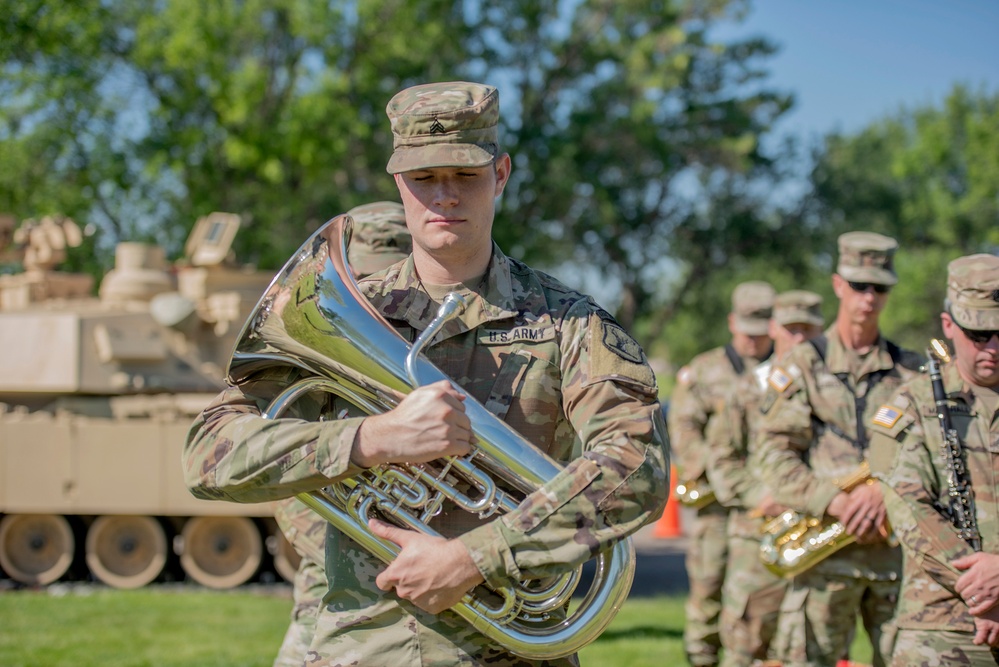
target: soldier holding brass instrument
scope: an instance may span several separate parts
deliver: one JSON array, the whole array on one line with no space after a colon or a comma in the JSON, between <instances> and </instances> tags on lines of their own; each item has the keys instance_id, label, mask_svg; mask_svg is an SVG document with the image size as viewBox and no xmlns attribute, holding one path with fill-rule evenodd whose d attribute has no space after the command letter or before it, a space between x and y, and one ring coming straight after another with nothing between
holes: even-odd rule
<instances>
[{"instance_id":1,"label":"soldier holding brass instrument","mask_svg":"<svg viewBox=\"0 0 999 667\"><path fill-rule=\"evenodd\" d=\"M721 625L726 629L720 637L723 646L722 667L746 667L766 657L776 627L779 608L788 580L767 570L760 561L760 532L766 517L778 515L785 507L774 501L757 468L755 438L762 402L775 361L784 357L794 345L819 335L824 321L821 309L823 297L810 291L792 290L777 295L769 325L769 334L774 344L773 355L737 381L722 410L712 416L707 430L712 456L707 465L717 499L730 510L728 522L728 559L722 593Z\"/></svg>"},{"instance_id":2,"label":"soldier holding brass instrument","mask_svg":"<svg viewBox=\"0 0 999 667\"><path fill-rule=\"evenodd\" d=\"M533 594L590 558L629 552L627 537L662 513L669 485L668 445L653 373L641 347L593 300L505 255L491 239L497 197L502 194L513 165L498 143L499 97L495 87L466 81L417 85L397 93L386 106L395 143L387 168L399 190L414 248L407 260L356 284L342 281L342 266L330 246L348 234L336 218L313 236L279 275L291 284L273 283L247 330L249 343L269 333L259 349L286 348L301 364L262 366L238 345L229 371L232 384L195 421L184 450L187 485L200 497L243 502L314 496L324 489L339 489L360 500L336 511L359 511L361 525L327 529L326 568L331 587L324 599L306 665L575 665L575 649L543 651L576 644L562 637L560 620L576 614L565 594L536 623L558 638L515 642L518 653L497 638L523 617L515 610L547 602ZM325 407L306 394L292 417L276 414L271 399L316 363L312 356L320 346L333 369L351 368L345 383L359 388L347 401L339 394ZM427 531L408 530L377 517L411 525L402 505L423 503L423 495L406 493L420 482L436 488L443 482L449 495L435 495L425 514ZM497 502L466 512L457 505L475 505L463 483L447 485L450 479L472 479L481 458L497 478L483 480L481 489L498 490ZM531 491L519 483L531 472L518 466L524 458L554 472ZM624 601L618 589L593 621L598 627ZM486 605L510 590L518 593L489 617ZM372 478L379 478L397 498L382 504ZM396 353L407 340L425 356L404 354L406 371ZM414 485L398 488L392 480L406 473ZM435 380L402 384L406 374ZM496 442L514 447L505 458ZM312 421L319 411L337 418ZM375 516L364 509L378 502Z\"/></svg>"},{"instance_id":3,"label":"soldier holding brass instrument","mask_svg":"<svg viewBox=\"0 0 999 667\"><path fill-rule=\"evenodd\" d=\"M896 620L898 632L891 664L900 667L939 665L995 665L999 643L999 607L996 594L999 589L999 489L995 483L999 476L999 257L985 253L958 258L948 265L946 300L940 318L944 335L954 347L953 361L942 341L932 341L930 375L910 381L877 411L872 420L871 466L882 487L890 520L905 552L900 598Z\"/></svg>"},{"instance_id":4,"label":"soldier holding brass instrument","mask_svg":"<svg viewBox=\"0 0 999 667\"><path fill-rule=\"evenodd\" d=\"M874 665L884 665L894 641L893 619L901 564L901 550L886 543L885 507L877 484L861 482L846 492L836 483L866 465L870 420L876 410L903 382L917 374L922 358L899 348L880 335L878 321L896 279L893 264L896 240L871 232L849 232L838 238L839 260L831 283L839 302L835 322L820 336L796 347L775 366L763 404L758 439L760 467L776 501L796 511L823 521L839 522L856 541L795 576L783 600L772 649L784 665L833 665L847 654L859 613L874 648Z\"/></svg>"},{"instance_id":5,"label":"soldier holding brass instrument","mask_svg":"<svg viewBox=\"0 0 999 667\"><path fill-rule=\"evenodd\" d=\"M707 462L713 455L706 436L709 419L720 409L725 397L740 377L749 373L771 353L772 345L768 330L775 294L773 286L761 281L748 281L737 286L732 295L732 309L728 317L728 326L732 336L730 343L698 355L679 371L669 410L670 437L681 482L677 489L679 499L696 507L696 519L688 532L689 540L686 562L689 585L684 633L684 646L689 662L696 666L718 664L721 641L719 624L723 583L727 558L727 534L728 510L714 499Z\"/></svg>"}]
</instances>

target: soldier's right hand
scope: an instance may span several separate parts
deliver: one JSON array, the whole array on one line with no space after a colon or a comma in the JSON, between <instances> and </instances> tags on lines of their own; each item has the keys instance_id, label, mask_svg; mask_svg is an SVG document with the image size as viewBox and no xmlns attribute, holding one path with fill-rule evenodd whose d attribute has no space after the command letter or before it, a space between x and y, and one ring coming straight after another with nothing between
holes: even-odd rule
<instances>
[{"instance_id":1,"label":"soldier's right hand","mask_svg":"<svg viewBox=\"0 0 999 667\"><path fill-rule=\"evenodd\" d=\"M401 462L420 463L447 456L468 454L474 441L471 424L464 407L465 396L444 379L435 383L417 388L403 399L395 408L385 413L365 418L358 430L351 454L352 463L362 467L370 467L386 463Z\"/></svg>"},{"instance_id":2,"label":"soldier's right hand","mask_svg":"<svg viewBox=\"0 0 999 667\"><path fill-rule=\"evenodd\" d=\"M883 540L886 533L885 524L888 517L879 485L873 484L863 484L848 492L840 492L829 505L828 512L844 525L848 534L855 536L860 544L869 544Z\"/></svg>"}]
</instances>

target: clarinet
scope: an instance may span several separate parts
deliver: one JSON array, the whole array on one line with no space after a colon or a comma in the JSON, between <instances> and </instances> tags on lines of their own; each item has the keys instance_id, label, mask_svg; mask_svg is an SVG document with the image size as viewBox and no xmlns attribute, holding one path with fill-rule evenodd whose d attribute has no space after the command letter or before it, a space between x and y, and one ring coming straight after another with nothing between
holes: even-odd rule
<instances>
[{"instance_id":1,"label":"clarinet","mask_svg":"<svg viewBox=\"0 0 999 667\"><path fill-rule=\"evenodd\" d=\"M981 539L977 524L974 503L974 494L964 460L962 446L957 432L953 425L943 384L940 362L950 363L950 355L944 343L937 339L931 339L927 353L930 377L937 414L941 425L943 440L942 448L947 467L947 474L949 503L947 507L941 508L958 531L960 537L968 543L976 553L981 551Z\"/></svg>"}]
</instances>

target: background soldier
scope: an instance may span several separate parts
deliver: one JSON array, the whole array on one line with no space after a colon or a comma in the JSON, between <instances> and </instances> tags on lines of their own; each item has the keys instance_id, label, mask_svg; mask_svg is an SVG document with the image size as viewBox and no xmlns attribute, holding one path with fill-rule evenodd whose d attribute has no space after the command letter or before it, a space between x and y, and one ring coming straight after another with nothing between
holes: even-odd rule
<instances>
[{"instance_id":1,"label":"background soldier","mask_svg":"<svg viewBox=\"0 0 999 667\"><path fill-rule=\"evenodd\" d=\"M903 382L919 372L920 356L902 350L881 336L878 323L892 286L898 281L892 264L897 245L893 239L870 232L851 232L839 236L839 262L831 283L839 302L836 320L820 337L794 348L775 368L764 402L758 442L765 481L779 503L808 515L838 520L858 540L795 577L782 603L777 632L772 645L775 655L787 665L833 665L847 654L859 612L874 648L874 665L883 665L890 653L894 638L893 616L897 597L901 552L885 543L885 509L878 484L860 484L848 493L839 488L843 479L856 473L866 461L869 436L866 427L875 411Z\"/></svg>"},{"instance_id":2,"label":"background soldier","mask_svg":"<svg viewBox=\"0 0 999 667\"><path fill-rule=\"evenodd\" d=\"M677 456L676 462L679 476L686 486L695 485L704 492L710 492L710 481L707 474L707 461L714 453L710 452L706 434L707 425L738 378L755 367L771 353L772 343L768 331L775 293L769 284L758 280L737 285L732 296L732 309L728 317L728 326L732 336L730 343L698 355L679 371L668 414L671 445ZM689 585L684 634L685 651L691 665L716 665L721 644L719 629L722 590L727 556L727 508L713 501L697 508L696 518L690 530L686 562Z\"/></svg>"},{"instance_id":3,"label":"background soldier","mask_svg":"<svg viewBox=\"0 0 999 667\"><path fill-rule=\"evenodd\" d=\"M423 351L428 358L452 378L412 389L392 410L367 417L350 410L345 418L322 422L291 418L263 419L259 413L296 373L277 367L258 371L219 395L193 424L183 456L187 484L198 497L248 502L272 500L323 487L374 466L394 462L422 462L469 454L477 439L465 406L468 395L567 467L508 513L486 518L460 510L449 500L430 521L439 536L406 530L372 519L368 525L376 536L398 544L400 552L388 567L338 530L327 529L326 554L328 577L335 584L324 598L306 665L484 664L527 665L541 662L515 657L463 621L450 609L481 582L498 589L568 570L629 535L660 514L667 496L669 460L654 375L639 345L591 299L503 254L491 238L496 201L510 176L511 158L498 149L499 92L491 86L460 81L414 86L395 95L387 106L395 147L387 167L399 190L414 245L408 260L358 283L361 291L402 337L412 340L437 316L439 300L458 290L469 304ZM303 416L313 417L317 408L304 399ZM575 655L545 664L576 665Z\"/></svg>"},{"instance_id":4,"label":"background soldier","mask_svg":"<svg viewBox=\"0 0 999 667\"><path fill-rule=\"evenodd\" d=\"M996 604L994 570L999 554L999 412L999 256L980 254L960 258L949 263L946 301L940 317L944 335L953 343L954 361L941 367L940 399L945 399L949 425L939 419L933 382L923 376L913 380L875 414L872 427L871 464L882 485L891 524L906 553L897 617L898 633L891 664L903 667L938 665L996 665L995 655L988 646L999 646L999 608ZM953 441L956 466L949 465L944 431L953 428ZM956 503L968 502L964 520ZM979 577L992 585L966 585Z\"/></svg>"},{"instance_id":5,"label":"background soldier","mask_svg":"<svg viewBox=\"0 0 999 667\"><path fill-rule=\"evenodd\" d=\"M728 522L728 558L723 586L721 615L722 667L748 667L756 660L765 658L776 627L779 608L787 585L787 580L766 569L760 559L760 535L765 518L779 514L785 508L775 502L756 468L758 456L754 440L760 415L760 407L775 360L781 359L795 345L821 334L823 321L821 296L805 290L793 290L777 295L768 329L774 345L773 355L754 369L740 377L724 406L709 422L708 437L712 454L708 463L708 471L717 499L730 510Z\"/></svg>"},{"instance_id":6,"label":"background soldier","mask_svg":"<svg viewBox=\"0 0 999 667\"><path fill-rule=\"evenodd\" d=\"M324 550L327 522L295 498L289 498L280 502L275 512L275 519L284 534L301 559L293 584L293 605L290 624L273 667L302 667L313 636L319 604L329 587L326 579ZM403 206L397 202L382 201L356 207L347 212L354 220L353 234L348 249L348 263L356 278L360 278L379 271L406 258L412 250L412 240L406 226Z\"/></svg>"}]
</instances>

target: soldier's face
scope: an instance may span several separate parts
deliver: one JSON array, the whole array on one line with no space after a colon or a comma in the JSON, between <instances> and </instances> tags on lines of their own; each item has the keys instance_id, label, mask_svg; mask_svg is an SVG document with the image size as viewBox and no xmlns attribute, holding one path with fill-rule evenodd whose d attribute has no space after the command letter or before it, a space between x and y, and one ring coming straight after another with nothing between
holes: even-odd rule
<instances>
[{"instance_id":1,"label":"soldier's face","mask_svg":"<svg viewBox=\"0 0 999 667\"><path fill-rule=\"evenodd\" d=\"M411 171L394 175L405 211L407 225L413 237L414 254L424 253L441 262L460 261L470 253L482 252L484 248L491 252L491 231L495 210L495 198L501 194L509 177L510 157L504 153L493 165L475 168L442 167Z\"/></svg>"},{"instance_id":2,"label":"soldier's face","mask_svg":"<svg viewBox=\"0 0 999 667\"><path fill-rule=\"evenodd\" d=\"M887 302L889 292L879 293L872 289L867 289L863 291L856 291L850 286L849 282L837 274L833 274L833 285L834 291L840 302L839 312L846 315L852 324L862 325L872 323L876 323Z\"/></svg>"},{"instance_id":3,"label":"soldier's face","mask_svg":"<svg viewBox=\"0 0 999 667\"><path fill-rule=\"evenodd\" d=\"M999 335L993 336L985 343L977 343L968 338L948 313L941 313L941 322L944 334L953 344L955 351L955 362L959 372L963 379L973 384L984 387L999 387Z\"/></svg>"},{"instance_id":4,"label":"soldier's face","mask_svg":"<svg viewBox=\"0 0 999 667\"><path fill-rule=\"evenodd\" d=\"M771 319L769 331L774 342L774 352L775 358L781 357L795 345L806 340L810 340L822 332L818 325L806 323L790 323L782 325Z\"/></svg>"},{"instance_id":5,"label":"soldier's face","mask_svg":"<svg viewBox=\"0 0 999 667\"><path fill-rule=\"evenodd\" d=\"M732 335L731 343L733 347L740 356L762 359L770 352L772 345L772 340L768 334L760 335L749 335L738 330L734 325L730 314L730 331Z\"/></svg>"}]
</instances>

